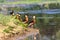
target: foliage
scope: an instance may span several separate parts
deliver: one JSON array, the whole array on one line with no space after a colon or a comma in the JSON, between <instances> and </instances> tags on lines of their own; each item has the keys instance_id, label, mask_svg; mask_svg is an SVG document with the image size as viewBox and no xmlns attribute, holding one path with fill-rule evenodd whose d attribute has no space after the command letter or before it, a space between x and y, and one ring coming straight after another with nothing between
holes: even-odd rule
<instances>
[{"instance_id":1,"label":"foliage","mask_svg":"<svg viewBox=\"0 0 60 40\"><path fill-rule=\"evenodd\" d=\"M14 27L10 26L9 27L3 30L3 32L8 33L13 30Z\"/></svg>"},{"instance_id":2,"label":"foliage","mask_svg":"<svg viewBox=\"0 0 60 40\"><path fill-rule=\"evenodd\" d=\"M16 19L14 21L15 24L23 27L27 28L28 24L26 24Z\"/></svg>"},{"instance_id":3,"label":"foliage","mask_svg":"<svg viewBox=\"0 0 60 40\"><path fill-rule=\"evenodd\" d=\"M23 22L21 22L17 19L15 19L15 16L12 16L8 15L10 16L6 15L0 14L0 24L7 25L7 23L12 22L16 24L26 26L28 24L24 24Z\"/></svg>"},{"instance_id":4,"label":"foliage","mask_svg":"<svg viewBox=\"0 0 60 40\"><path fill-rule=\"evenodd\" d=\"M60 29L56 34L56 40L60 40Z\"/></svg>"},{"instance_id":5,"label":"foliage","mask_svg":"<svg viewBox=\"0 0 60 40\"><path fill-rule=\"evenodd\" d=\"M6 30L2 30L4 31L2 32L9 33L10 30L9 29L5 29Z\"/></svg>"},{"instance_id":6,"label":"foliage","mask_svg":"<svg viewBox=\"0 0 60 40\"><path fill-rule=\"evenodd\" d=\"M7 28L2 31L6 33L10 33L10 32L14 30L12 29L15 29L15 26L17 31L17 28L21 28L22 26L23 29L22 30L26 29L28 25L29 24L25 24L17 19L14 18L17 16L6 15L0 14L0 24L4 25L5 26L9 26ZM19 26L20 27L18 27L18 26Z\"/></svg>"},{"instance_id":7,"label":"foliage","mask_svg":"<svg viewBox=\"0 0 60 40\"><path fill-rule=\"evenodd\" d=\"M48 2L46 3L51 2L57 2L55 1L59 2L60 0L22 0L14 2L8 2L5 0L6 2L3 3L8 4L6 3L11 4L26 4L37 3L41 3Z\"/></svg>"},{"instance_id":8,"label":"foliage","mask_svg":"<svg viewBox=\"0 0 60 40\"><path fill-rule=\"evenodd\" d=\"M11 17L9 16L5 16L2 14L0 14L0 24L6 25L10 20Z\"/></svg>"},{"instance_id":9,"label":"foliage","mask_svg":"<svg viewBox=\"0 0 60 40\"><path fill-rule=\"evenodd\" d=\"M26 7L28 8L24 7L12 7L8 8L8 11L13 10L19 12L19 11L23 11L34 10L40 10L42 8L38 5L36 5L32 7Z\"/></svg>"},{"instance_id":10,"label":"foliage","mask_svg":"<svg viewBox=\"0 0 60 40\"><path fill-rule=\"evenodd\" d=\"M37 2L37 3L41 1L39 0L32 0L34 1L30 0L25 0L27 1L21 1L11 2L7 2L7 1L3 3L8 4L6 3L11 4L28 4Z\"/></svg>"}]
</instances>

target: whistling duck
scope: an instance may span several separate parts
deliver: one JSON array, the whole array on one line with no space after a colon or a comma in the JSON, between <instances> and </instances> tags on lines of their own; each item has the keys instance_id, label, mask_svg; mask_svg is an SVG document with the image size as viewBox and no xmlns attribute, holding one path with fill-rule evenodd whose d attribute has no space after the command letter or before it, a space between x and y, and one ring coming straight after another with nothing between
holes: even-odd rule
<instances>
[{"instance_id":1,"label":"whistling duck","mask_svg":"<svg viewBox=\"0 0 60 40\"><path fill-rule=\"evenodd\" d=\"M20 14L16 14L16 19L19 19L17 20L22 21L21 16L20 18Z\"/></svg>"},{"instance_id":2,"label":"whistling duck","mask_svg":"<svg viewBox=\"0 0 60 40\"><path fill-rule=\"evenodd\" d=\"M35 16L33 16L33 20L30 22L29 23L28 27L33 27L33 25L34 25L36 21L35 20Z\"/></svg>"},{"instance_id":3,"label":"whistling duck","mask_svg":"<svg viewBox=\"0 0 60 40\"><path fill-rule=\"evenodd\" d=\"M24 23L28 23L28 17L29 16L25 15L25 19L23 21Z\"/></svg>"},{"instance_id":4,"label":"whistling duck","mask_svg":"<svg viewBox=\"0 0 60 40\"><path fill-rule=\"evenodd\" d=\"M11 13L10 11L10 15L14 16L14 13L13 9Z\"/></svg>"}]
</instances>

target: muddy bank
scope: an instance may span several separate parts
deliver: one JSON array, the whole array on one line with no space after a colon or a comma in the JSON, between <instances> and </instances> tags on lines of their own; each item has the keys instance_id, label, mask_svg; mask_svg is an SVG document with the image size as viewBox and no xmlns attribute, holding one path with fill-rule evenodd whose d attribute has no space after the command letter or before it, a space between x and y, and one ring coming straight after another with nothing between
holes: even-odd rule
<instances>
[{"instance_id":1,"label":"muddy bank","mask_svg":"<svg viewBox=\"0 0 60 40\"><path fill-rule=\"evenodd\" d=\"M21 34L17 33L19 34L15 34L9 35L10 34L5 35L2 33L0 33L0 40L27 40L25 39L33 40L38 38L39 40L38 36L39 38L40 33L39 35L39 30L38 29L28 28L28 31L25 31L25 32Z\"/></svg>"}]
</instances>

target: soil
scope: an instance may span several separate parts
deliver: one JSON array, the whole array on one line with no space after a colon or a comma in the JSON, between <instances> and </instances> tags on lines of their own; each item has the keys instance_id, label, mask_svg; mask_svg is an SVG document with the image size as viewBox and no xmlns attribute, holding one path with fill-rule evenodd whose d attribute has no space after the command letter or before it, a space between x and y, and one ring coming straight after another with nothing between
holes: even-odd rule
<instances>
[{"instance_id":1,"label":"soil","mask_svg":"<svg viewBox=\"0 0 60 40\"><path fill-rule=\"evenodd\" d=\"M20 34L19 32L15 34L13 32L10 36L10 34L6 34L6 35L1 31L4 30L6 27L1 24L0 25L0 40L23 40L27 37L31 35L34 35L40 32L39 31L38 29L31 28L27 28L27 30L22 30L22 32Z\"/></svg>"}]
</instances>

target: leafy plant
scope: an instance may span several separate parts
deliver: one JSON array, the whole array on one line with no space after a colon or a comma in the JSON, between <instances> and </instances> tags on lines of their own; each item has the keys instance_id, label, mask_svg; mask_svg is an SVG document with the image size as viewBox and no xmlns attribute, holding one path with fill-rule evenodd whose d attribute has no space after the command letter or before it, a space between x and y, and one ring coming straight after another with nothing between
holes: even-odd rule
<instances>
[{"instance_id":1,"label":"leafy plant","mask_svg":"<svg viewBox=\"0 0 60 40\"><path fill-rule=\"evenodd\" d=\"M10 26L8 28L9 30L13 30L14 27Z\"/></svg>"},{"instance_id":2,"label":"leafy plant","mask_svg":"<svg viewBox=\"0 0 60 40\"><path fill-rule=\"evenodd\" d=\"M26 27L29 25L22 22L17 19L14 19L14 23L19 26Z\"/></svg>"},{"instance_id":3,"label":"leafy plant","mask_svg":"<svg viewBox=\"0 0 60 40\"><path fill-rule=\"evenodd\" d=\"M5 14L5 16L2 14L0 14L0 24L6 25L9 21L10 22L11 17L10 16L6 16Z\"/></svg>"},{"instance_id":4,"label":"leafy plant","mask_svg":"<svg viewBox=\"0 0 60 40\"><path fill-rule=\"evenodd\" d=\"M10 26L9 27L3 30L3 32L8 33L13 30L14 27Z\"/></svg>"},{"instance_id":5,"label":"leafy plant","mask_svg":"<svg viewBox=\"0 0 60 40\"><path fill-rule=\"evenodd\" d=\"M6 30L2 30L4 31L2 32L9 33L10 30L9 29L5 29Z\"/></svg>"}]
</instances>

